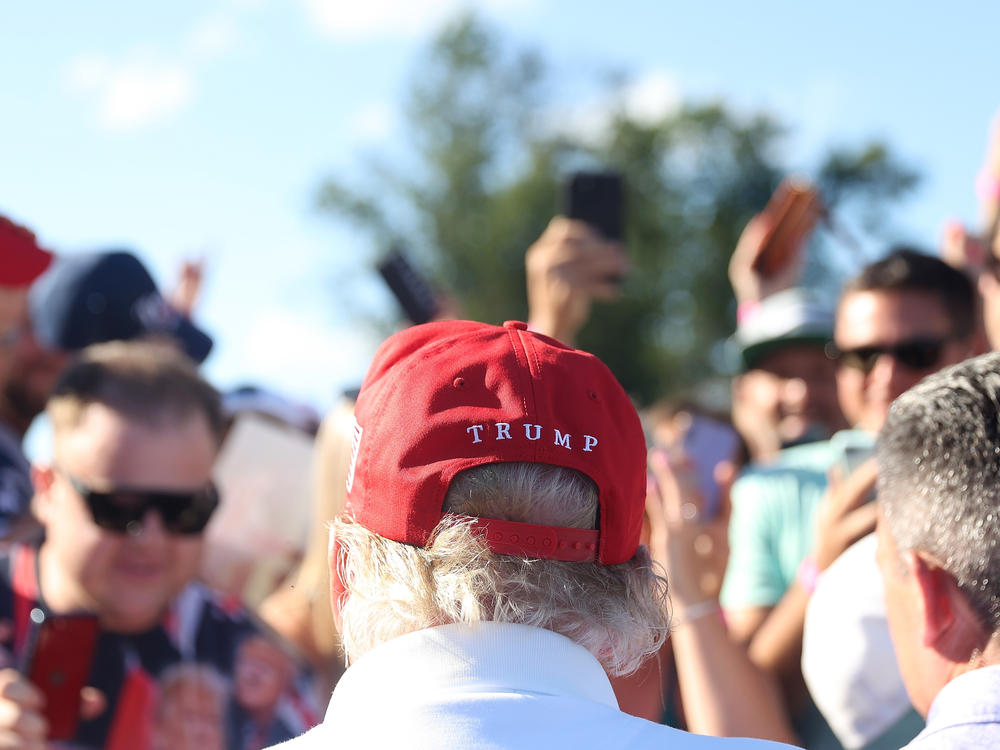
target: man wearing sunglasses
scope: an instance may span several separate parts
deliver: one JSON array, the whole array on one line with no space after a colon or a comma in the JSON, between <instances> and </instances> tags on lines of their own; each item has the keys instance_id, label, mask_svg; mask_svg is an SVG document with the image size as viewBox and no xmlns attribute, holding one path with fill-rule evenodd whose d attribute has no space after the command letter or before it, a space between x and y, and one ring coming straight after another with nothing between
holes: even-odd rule
<instances>
[{"instance_id":1,"label":"man wearing sunglasses","mask_svg":"<svg viewBox=\"0 0 1000 750\"><path fill-rule=\"evenodd\" d=\"M752 660L781 679L791 706L802 706L805 696L800 657L805 611L819 574L851 544L874 529L874 507L864 505L874 483L874 472L831 489L826 478L832 467L846 475L858 458L869 454L892 400L924 377L971 355L975 312L973 287L968 278L938 259L907 249L897 249L881 260L871 264L845 286L836 311L833 345L828 352L835 359L838 401L845 416L856 429L838 433L829 441L783 451L784 466L757 469L740 478L734 487L730 559L722 598L733 636L746 644ZM812 709L788 710L801 721L799 735L806 745L829 733ZM868 579L879 580L873 565Z\"/></svg>"},{"instance_id":2,"label":"man wearing sunglasses","mask_svg":"<svg viewBox=\"0 0 1000 750\"><path fill-rule=\"evenodd\" d=\"M6 626L8 663L21 668L0 671L0 735L11 748L41 746L57 716L69 714L73 747L143 748L157 710L158 679L177 663L199 663L228 675L243 641L258 636L258 628L236 607L194 583L202 549L202 534L220 500L210 477L224 426L219 396L182 353L163 345L117 342L89 348L64 372L46 408L53 428L53 461L33 468L36 497L33 506L46 535L39 547L14 547L0 562L0 618ZM85 692L69 701L44 694L44 674L36 671L45 653L58 646L56 635L41 637L40 619L60 623L60 616L82 614L96 618L100 633L93 648L85 643L63 644L60 654L68 675L79 657L88 676ZM226 747L238 750L294 735L315 720L295 685L289 686L283 708L269 724L230 736ZM35 685L25 675L37 676Z\"/></svg>"},{"instance_id":3,"label":"man wearing sunglasses","mask_svg":"<svg viewBox=\"0 0 1000 750\"><path fill-rule=\"evenodd\" d=\"M880 428L894 399L929 374L973 355L971 338L975 328L974 289L964 275L939 260L908 249L902 249L867 267L844 288L838 310L835 334L838 395L844 413L856 427L874 433Z\"/></svg>"}]
</instances>

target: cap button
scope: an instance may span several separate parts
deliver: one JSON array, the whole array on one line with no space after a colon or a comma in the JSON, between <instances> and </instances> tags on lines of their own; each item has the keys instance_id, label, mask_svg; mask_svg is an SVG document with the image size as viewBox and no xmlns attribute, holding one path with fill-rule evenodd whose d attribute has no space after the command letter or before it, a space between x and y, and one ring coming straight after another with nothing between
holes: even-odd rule
<instances>
[{"instance_id":1,"label":"cap button","mask_svg":"<svg viewBox=\"0 0 1000 750\"><path fill-rule=\"evenodd\" d=\"M528 324L524 322L518 321L506 321L503 323L503 327L508 329L523 330L528 330Z\"/></svg>"}]
</instances>

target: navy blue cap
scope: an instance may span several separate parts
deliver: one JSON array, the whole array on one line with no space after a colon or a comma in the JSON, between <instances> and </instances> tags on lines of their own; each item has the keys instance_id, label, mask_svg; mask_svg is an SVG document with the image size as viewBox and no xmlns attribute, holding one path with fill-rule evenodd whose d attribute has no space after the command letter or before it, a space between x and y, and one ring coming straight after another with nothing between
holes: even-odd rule
<instances>
[{"instance_id":1,"label":"navy blue cap","mask_svg":"<svg viewBox=\"0 0 1000 750\"><path fill-rule=\"evenodd\" d=\"M190 358L200 363L208 356L213 344L212 339L166 303L145 266L129 251L108 251L104 252L59 256L46 273L33 284L29 293L29 307L34 335L43 346L52 349L76 351L92 344L116 340L129 340L147 336L165 335L175 338Z\"/></svg>"}]
</instances>

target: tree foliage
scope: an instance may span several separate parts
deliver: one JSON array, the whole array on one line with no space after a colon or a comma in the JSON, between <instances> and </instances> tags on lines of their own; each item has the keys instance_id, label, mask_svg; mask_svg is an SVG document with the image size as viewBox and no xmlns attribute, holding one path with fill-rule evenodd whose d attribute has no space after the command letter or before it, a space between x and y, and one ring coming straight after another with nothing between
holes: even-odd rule
<instances>
[{"instance_id":1,"label":"tree foliage","mask_svg":"<svg viewBox=\"0 0 1000 750\"><path fill-rule=\"evenodd\" d=\"M739 116L722 103L686 104L652 121L630 115L622 79L605 89L605 123L587 133L587 118L560 98L555 78L537 51L514 49L494 30L468 15L442 30L416 66L405 109L413 163L387 165L372 157L368 162L369 185L347 184L331 179L321 188L320 206L367 229L380 248L402 241L422 263L440 286L457 299L467 317L492 322L526 317L524 254L555 212L562 178L574 166L595 164L621 171L627 183L626 248L634 268L619 301L596 308L578 343L605 360L630 392L643 402L690 385L718 370L717 345L733 331L735 308L725 268L744 224L763 206L787 168L781 157L783 126L767 115ZM870 220L916 183L915 173L900 165L883 145L831 152L814 175L832 209L845 200L860 199Z\"/></svg>"}]
</instances>

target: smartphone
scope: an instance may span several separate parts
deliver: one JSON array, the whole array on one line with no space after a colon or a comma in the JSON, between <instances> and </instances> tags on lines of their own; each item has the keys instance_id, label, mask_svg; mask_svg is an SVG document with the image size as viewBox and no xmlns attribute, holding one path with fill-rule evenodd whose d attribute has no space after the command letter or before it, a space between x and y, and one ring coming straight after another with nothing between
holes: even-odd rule
<instances>
[{"instance_id":1,"label":"smartphone","mask_svg":"<svg viewBox=\"0 0 1000 750\"><path fill-rule=\"evenodd\" d=\"M425 323L435 318L441 312L441 304L427 280L412 266L403 248L395 247L376 265L377 269L398 301L408 319L415 324Z\"/></svg>"},{"instance_id":2,"label":"smartphone","mask_svg":"<svg viewBox=\"0 0 1000 750\"><path fill-rule=\"evenodd\" d=\"M622 241L624 234L624 196L623 181L621 175L615 172L590 172L582 171L571 174L566 183L562 213L569 218L585 221L598 230L607 240Z\"/></svg>"},{"instance_id":3,"label":"smartphone","mask_svg":"<svg viewBox=\"0 0 1000 750\"><path fill-rule=\"evenodd\" d=\"M81 689L88 684L99 628L97 618L91 615L48 615L38 608L33 608L30 615L32 626L20 671L44 694L43 714L49 725L48 740L67 740L75 737L80 717Z\"/></svg>"},{"instance_id":4,"label":"smartphone","mask_svg":"<svg viewBox=\"0 0 1000 750\"><path fill-rule=\"evenodd\" d=\"M822 214L823 209L819 194L815 187L801 178L788 177L783 179L762 212L768 229L760 250L752 263L752 268L764 276L772 276L786 266L811 233Z\"/></svg>"},{"instance_id":5,"label":"smartphone","mask_svg":"<svg viewBox=\"0 0 1000 750\"><path fill-rule=\"evenodd\" d=\"M740 439L735 429L728 424L704 415L692 414L690 424L684 434L683 442L684 452L694 466L703 500L701 515L704 520L712 519L718 514L720 506L720 497L719 488L714 475L717 464L724 461L733 461L739 447Z\"/></svg>"},{"instance_id":6,"label":"smartphone","mask_svg":"<svg viewBox=\"0 0 1000 750\"><path fill-rule=\"evenodd\" d=\"M830 443L835 452L835 464L839 467L841 481L845 480L862 464L874 456L875 450L874 438L868 433L857 430L847 430L836 433L831 439ZM876 498L876 492L873 490L865 501L870 502Z\"/></svg>"}]
</instances>

